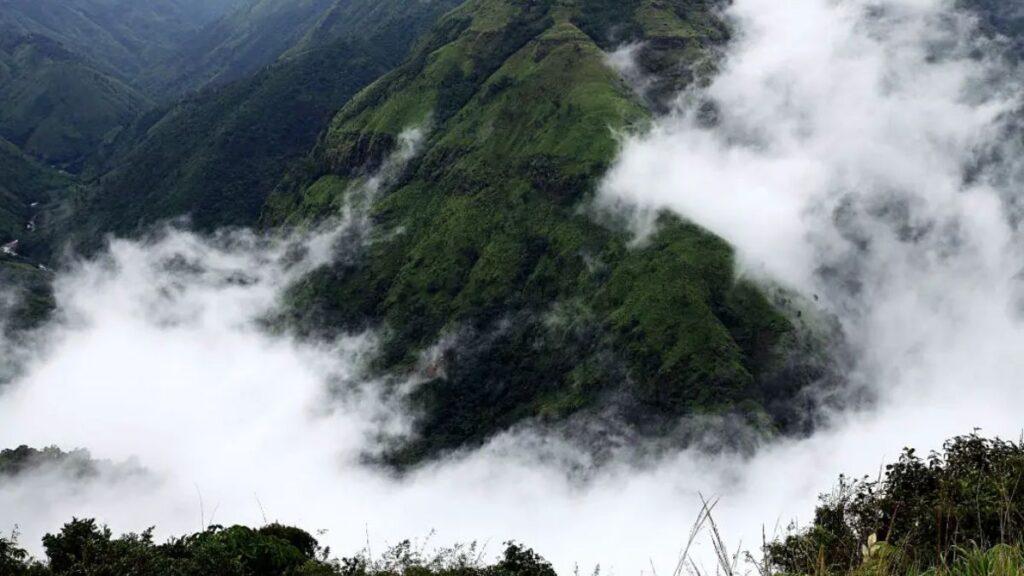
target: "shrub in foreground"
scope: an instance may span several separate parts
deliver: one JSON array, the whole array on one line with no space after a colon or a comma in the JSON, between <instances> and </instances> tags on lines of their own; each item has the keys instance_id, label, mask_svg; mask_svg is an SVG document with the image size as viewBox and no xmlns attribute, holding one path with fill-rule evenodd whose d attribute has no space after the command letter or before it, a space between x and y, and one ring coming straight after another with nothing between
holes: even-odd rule
<instances>
[{"instance_id":1,"label":"shrub in foreground","mask_svg":"<svg viewBox=\"0 0 1024 576\"><path fill-rule=\"evenodd\" d=\"M886 467L882 478L853 480L842 478L836 491L822 498L811 527L766 546L766 561L773 571L790 574L847 574L870 570L882 574L961 568L967 563L1020 563L1020 547L1008 546L1024 542L1024 444L970 435L948 441L941 452L922 457L907 448L897 462Z\"/></svg>"},{"instance_id":2,"label":"shrub in foreground","mask_svg":"<svg viewBox=\"0 0 1024 576\"><path fill-rule=\"evenodd\" d=\"M37 561L18 545L16 538L0 539L0 576L555 576L552 566L531 550L509 542L500 560L492 565L484 564L475 546L451 548L429 556L406 540L377 558L366 554L340 560L331 559L329 549L323 548L312 535L298 528L274 524L255 529L242 526L213 526L204 531L172 539L162 545L154 542L152 530L115 537L108 528L99 525L93 520L74 519L57 534L48 534L43 539L46 561Z\"/></svg>"}]
</instances>

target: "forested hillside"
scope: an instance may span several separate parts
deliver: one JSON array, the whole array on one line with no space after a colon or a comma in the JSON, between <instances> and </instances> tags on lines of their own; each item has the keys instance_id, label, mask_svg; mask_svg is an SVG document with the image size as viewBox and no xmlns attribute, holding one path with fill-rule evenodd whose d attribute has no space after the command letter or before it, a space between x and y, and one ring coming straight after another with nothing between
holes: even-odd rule
<instances>
[{"instance_id":1,"label":"forested hillside","mask_svg":"<svg viewBox=\"0 0 1024 576\"><path fill-rule=\"evenodd\" d=\"M125 83L101 71L79 56L70 52L56 41L41 35L14 36L4 35L0 43L0 136L17 145L26 153L50 164L78 171L87 158L108 139L112 139L121 128L150 106L148 99Z\"/></svg>"},{"instance_id":2,"label":"forested hillside","mask_svg":"<svg viewBox=\"0 0 1024 576\"><path fill-rule=\"evenodd\" d=\"M6 37L33 35L43 36L89 62L94 67L106 74L111 75L141 91L148 92L151 68L177 56L183 46L190 44L201 29L245 4L249 0L155 0L147 2L137 2L130 0L4 0L0 5L0 29Z\"/></svg>"},{"instance_id":3,"label":"forested hillside","mask_svg":"<svg viewBox=\"0 0 1024 576\"><path fill-rule=\"evenodd\" d=\"M182 46L180 52L153 73L153 82L174 93L226 84L249 76L274 62L300 56L307 51L322 48L336 41L364 41L372 39L377 50L394 58L402 58L410 44L434 18L458 4L455 0L430 0L411 2L390 0L252 0L203 29L194 40Z\"/></svg>"},{"instance_id":4,"label":"forested hillside","mask_svg":"<svg viewBox=\"0 0 1024 576\"><path fill-rule=\"evenodd\" d=\"M0 245L19 239L25 239L26 249L31 243L32 216L40 206L53 200L54 193L67 187L70 182L68 178L32 160L19 151L17 147L0 138L0 200Z\"/></svg>"},{"instance_id":5,"label":"forested hillside","mask_svg":"<svg viewBox=\"0 0 1024 576\"><path fill-rule=\"evenodd\" d=\"M840 478L834 491L824 494L807 528L788 530L754 550L739 542L738 552L717 554L717 566L709 568L693 556L694 537L706 533L721 551L734 542L731 534L718 526L714 501L705 501L680 560L716 573L739 574L753 571L766 576L1014 576L1024 571L1024 536L1021 515L1024 499L1015 487L1024 468L1024 445L974 434L948 440L941 451L922 456L909 447L876 478ZM161 542L149 531L118 536L94 520L74 519L42 539L46 563L33 558L15 536L0 536L0 570L6 576L68 576L84 574L194 575L287 576L297 575L392 576L556 576L554 568L535 551L509 542L491 563L486 549L474 542L430 552L426 543L403 541L375 556L369 546L360 554L338 561L308 531L275 523L258 528L211 526L202 531ZM0 452L0 484L43 467L61 466L81 482L111 464L92 460L86 452L65 453L52 447L41 451L24 447Z\"/></svg>"},{"instance_id":6,"label":"forested hillside","mask_svg":"<svg viewBox=\"0 0 1024 576\"><path fill-rule=\"evenodd\" d=\"M1024 444L964 433L1018 434L1023 372L1021 143L1024 11L1019 1L981 0L0 0L0 449L0 506L0 576L554 576L556 570L614 557L599 573L711 574L696 556L728 576L1008 576L1024 573ZM435 532L444 543L467 537L535 540L539 554L516 543L441 548L405 541L374 556L372 546ZM844 469L872 476L845 477L813 507L815 495ZM908 441L939 450L924 457L909 449L879 470Z\"/></svg>"},{"instance_id":7,"label":"forested hillside","mask_svg":"<svg viewBox=\"0 0 1024 576\"><path fill-rule=\"evenodd\" d=\"M269 202L265 224L297 224L335 214L394 149L403 131L420 128L427 135L421 151L395 188L372 206L376 235L360 257L317 272L293 291L293 314L312 333L384 325L388 330L379 365L389 369L413 369L424 351L440 342L443 349L411 401L422 416L414 443L392 454L396 462L416 461L437 452L479 442L527 417L559 421L583 410L615 409L627 420L652 432L663 432L681 414L739 412L758 422L818 374L800 368L777 380L794 337L793 326L756 287L735 278L732 251L721 239L673 217L663 217L658 232L640 247L631 247L632 235L613 219L603 221L588 208L598 181L616 153L615 130L639 129L651 114L648 101L634 92L606 63L606 51L621 42L648 42L640 61L662 82L678 88L710 72L705 55L728 37L709 4L689 2L571 3L473 0L444 18L407 63L366 90L338 113L307 166L287 181ZM791 415L780 409L773 424L786 424Z\"/></svg>"},{"instance_id":8,"label":"forested hillside","mask_svg":"<svg viewBox=\"0 0 1024 576\"><path fill-rule=\"evenodd\" d=\"M183 46L177 58L167 63L165 70L160 70L160 82L177 92L211 85L224 84L241 79L274 62L301 38L308 29L312 28L333 0L299 0L288 2L277 0L255 0L247 3L202 31L193 42Z\"/></svg>"},{"instance_id":9,"label":"forested hillside","mask_svg":"<svg viewBox=\"0 0 1024 576\"><path fill-rule=\"evenodd\" d=\"M439 1L394 7L373 26L356 26L323 34L305 49L247 79L205 91L140 118L97 158L89 172L99 177L95 192L84 209L75 214L72 226L79 230L79 237L96 238L107 232L131 235L164 219L187 216L198 229L211 230L221 226L249 226L257 224L264 202L291 163L308 153L335 113L357 92L402 62L411 45L452 2Z\"/></svg>"},{"instance_id":10,"label":"forested hillside","mask_svg":"<svg viewBox=\"0 0 1024 576\"><path fill-rule=\"evenodd\" d=\"M51 275L41 267L41 262L51 260L50 246L42 232L46 224L45 211L65 198L73 184L72 179L24 155L16 146L0 137L0 290L0 340L10 332L37 327L54 306L50 285ZM0 381L9 377L12 366L0 366Z\"/></svg>"},{"instance_id":11,"label":"forested hillside","mask_svg":"<svg viewBox=\"0 0 1024 576\"><path fill-rule=\"evenodd\" d=\"M641 130L664 106L668 96L714 73L716 52L730 37L714 2L635 0L627 3L484 0L412 3L347 1L282 4L264 0L230 14L207 30L219 47L193 44L204 56L185 60L212 69L200 75L213 84L250 73L259 62L279 61L248 78L203 90L108 133L87 165L84 185L48 211L43 237L55 248L71 240L79 249L96 250L107 233L138 235L163 220L186 216L195 228L208 231L225 226L302 227L334 217L394 150L403 131L420 130L425 138L394 188L371 203L374 237L355 257L320 270L292 289L286 318L306 335L320 337L370 328L386 333L376 366L383 375L423 370L423 353L436 354L408 407L420 416L413 442L396 445L388 457L395 464L415 463L446 450L475 445L524 420L561 422L581 414L605 414L645 434L664 435L683 414L735 415L767 434L805 426L800 390L825 376L821 355L795 355L808 336L761 289L736 277L733 250L713 235L673 216L662 216L657 232L638 247L624 221L592 205L596 186L618 151L616 132ZM628 82L609 63L607 55L621 45L634 45L644 87Z\"/></svg>"}]
</instances>

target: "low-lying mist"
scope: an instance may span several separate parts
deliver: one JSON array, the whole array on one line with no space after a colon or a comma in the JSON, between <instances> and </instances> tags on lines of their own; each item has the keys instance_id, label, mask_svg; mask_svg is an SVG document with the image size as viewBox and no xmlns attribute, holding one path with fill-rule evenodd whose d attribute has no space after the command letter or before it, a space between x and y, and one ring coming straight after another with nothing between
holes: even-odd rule
<instances>
[{"instance_id":1,"label":"low-lying mist","mask_svg":"<svg viewBox=\"0 0 1024 576\"><path fill-rule=\"evenodd\" d=\"M59 316L25 355L23 374L0 394L0 445L83 447L113 462L133 459L148 471L73 483L56 469L0 483L0 530L19 526L27 545L74 516L98 518L119 532L157 525L159 535L198 530L205 524L284 522L324 532L322 540L340 554L432 534L437 545L479 540L496 553L505 539L522 541L553 561L562 574L596 566L618 574L671 573L704 497L721 497L715 516L730 545L752 548L797 517L808 519L816 499L841 473L874 474L905 445L934 450L947 437L981 428L985 434L1020 435L1024 374L1018 186L1017 74L997 39L978 34L972 17L941 0L736 0L727 11L738 33L720 74L708 88L681 96L677 110L644 135L628 138L600 193L603 205L675 211L734 243L745 275L798 291L841 323L859 359L849 380L873 391L873 409L829 414L829 425L807 439L780 439L747 456L677 450L643 466L614 461L579 483L549 456L576 450L556 437L519 429L474 452L456 455L399 478L363 463L382 430L401 431L407 420L364 371L374 334L348 335L326 345L298 340L265 327L288 284L332 255L365 220L350 216L337 228L300 239L268 240L237 231L210 238L172 229L146 241L113 241L104 257L71 265L56 281ZM397 162L415 152L416 133L410 134ZM637 218L638 234L643 235L654 218ZM696 557L711 565L710 548L703 546Z\"/></svg>"}]
</instances>

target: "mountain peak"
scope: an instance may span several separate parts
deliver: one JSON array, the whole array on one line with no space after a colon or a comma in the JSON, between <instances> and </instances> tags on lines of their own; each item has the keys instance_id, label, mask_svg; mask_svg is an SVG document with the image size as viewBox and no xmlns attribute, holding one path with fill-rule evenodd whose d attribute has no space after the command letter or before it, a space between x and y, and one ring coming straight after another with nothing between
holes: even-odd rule
<instances>
[{"instance_id":1,"label":"mountain peak","mask_svg":"<svg viewBox=\"0 0 1024 576\"><path fill-rule=\"evenodd\" d=\"M414 126L427 130L425 141L400 178L368 210L375 231L353 258L318 271L291 292L292 316L310 332L376 326L386 335L378 365L387 370L415 370L427 349L440 356L408 402L420 417L414 438L387 457L397 463L412 463L441 451L478 443L526 418L561 419L580 412L612 411L639 428L660 429L680 414L741 409L758 421L767 403L777 349L793 328L752 285L735 279L732 252L724 242L696 227L666 216L649 244L635 248L629 231L591 218L593 191L619 150L616 132L642 126L653 112L649 101L634 92L608 63L616 26L630 42L651 42L647 58L670 54L674 66L649 66L644 73L666 72L665 85L679 86L696 76L674 73L698 62L686 52L722 39L708 9L690 2L644 2L470 0L443 18L404 64L365 90L338 113L305 170L277 190L264 215L268 225L331 217L357 193L359 181L377 170L397 146L399 135Z\"/></svg>"}]
</instances>

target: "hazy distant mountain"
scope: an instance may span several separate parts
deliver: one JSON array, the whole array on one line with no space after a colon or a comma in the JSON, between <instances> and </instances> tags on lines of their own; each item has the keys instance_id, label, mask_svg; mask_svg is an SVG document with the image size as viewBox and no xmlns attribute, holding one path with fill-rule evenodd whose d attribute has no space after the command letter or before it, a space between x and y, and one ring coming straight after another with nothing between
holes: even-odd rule
<instances>
[{"instance_id":1,"label":"hazy distant mountain","mask_svg":"<svg viewBox=\"0 0 1024 576\"><path fill-rule=\"evenodd\" d=\"M49 256L49 246L42 230L48 207L65 200L72 183L71 179L26 156L13 144L0 137L0 287L4 291L0 296L0 330L15 330L33 327L46 317L53 304L49 276L39 268L40 262ZM12 302L8 300L13 290L18 290L21 297ZM6 376L11 367L0 368L0 379Z\"/></svg>"},{"instance_id":2,"label":"hazy distant mountain","mask_svg":"<svg viewBox=\"0 0 1024 576\"><path fill-rule=\"evenodd\" d=\"M56 41L44 36L6 36L0 40L0 135L21 148L24 152L49 163L75 170L81 165L87 155L97 150L103 141L114 136L118 130L150 106L148 99L127 84L96 68L91 62L69 51Z\"/></svg>"},{"instance_id":3,"label":"hazy distant mountain","mask_svg":"<svg viewBox=\"0 0 1024 576\"><path fill-rule=\"evenodd\" d=\"M0 135L18 146L26 153L45 162L73 170L79 170L87 155L96 151L118 131L152 106L147 78L152 68L172 57L206 25L239 5L243 0L0 0ZM167 94L159 94L156 99L165 99Z\"/></svg>"},{"instance_id":4,"label":"hazy distant mountain","mask_svg":"<svg viewBox=\"0 0 1024 576\"><path fill-rule=\"evenodd\" d=\"M186 215L201 229L256 224L267 197L284 174L289 162L309 153L331 118L354 94L402 62L412 43L456 2L452 0L407 3L397 0L378 3L372 11L379 16L374 25L354 26L321 36L287 58L249 78L219 87L211 87L168 108L149 113L123 133L91 170L92 175L103 176L86 213L78 214L75 226L85 225L95 230L129 233L163 219ZM369 10L370 2L362 1L359 5ZM348 37L329 41L333 36Z\"/></svg>"},{"instance_id":5,"label":"hazy distant mountain","mask_svg":"<svg viewBox=\"0 0 1024 576\"><path fill-rule=\"evenodd\" d=\"M0 0L0 30L6 36L34 34L53 39L70 51L88 59L100 70L114 75L138 88L144 88L143 78L148 75L150 68L178 53L183 45L189 43L200 29L248 0Z\"/></svg>"},{"instance_id":6,"label":"hazy distant mountain","mask_svg":"<svg viewBox=\"0 0 1024 576\"><path fill-rule=\"evenodd\" d=\"M415 37L421 30L413 20L448 10L459 3L451 0L265 0L251 0L241 7L203 29L181 52L156 71L153 81L174 92L190 90L212 85L221 85L247 76L287 55L294 56L337 40L353 40L374 37L390 43L397 56L403 55L411 36ZM402 39L393 38L404 34Z\"/></svg>"}]
</instances>

